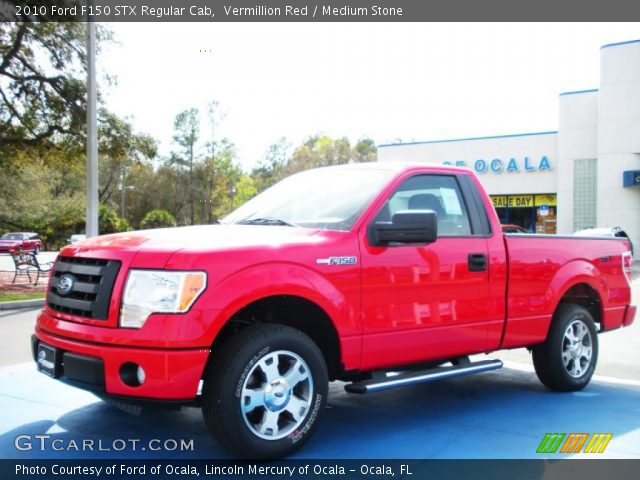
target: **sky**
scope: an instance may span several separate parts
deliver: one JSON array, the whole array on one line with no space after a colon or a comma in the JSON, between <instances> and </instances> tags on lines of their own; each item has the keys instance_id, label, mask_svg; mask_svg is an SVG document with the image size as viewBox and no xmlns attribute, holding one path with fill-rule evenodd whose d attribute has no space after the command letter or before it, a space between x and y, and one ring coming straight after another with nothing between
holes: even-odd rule
<instances>
[{"instance_id":1,"label":"sky","mask_svg":"<svg viewBox=\"0 0 640 480\"><path fill-rule=\"evenodd\" d=\"M201 109L202 140L209 140L211 135L205 111L209 101L218 101L225 115L217 130L216 138L227 137L236 145L239 164L248 171L263 157L269 146L285 136L294 148L310 136L319 133L335 137L346 136L353 143L366 136L378 144L472 137L557 130L559 93L599 87L600 46L640 38L640 23L179 23L114 23L105 25L113 31L116 42L105 47L97 59L99 75L116 77L114 85L102 80L100 87L108 109L131 120L136 131L150 134L159 140L161 156L177 148L172 142L174 116L193 106Z\"/></svg>"}]
</instances>

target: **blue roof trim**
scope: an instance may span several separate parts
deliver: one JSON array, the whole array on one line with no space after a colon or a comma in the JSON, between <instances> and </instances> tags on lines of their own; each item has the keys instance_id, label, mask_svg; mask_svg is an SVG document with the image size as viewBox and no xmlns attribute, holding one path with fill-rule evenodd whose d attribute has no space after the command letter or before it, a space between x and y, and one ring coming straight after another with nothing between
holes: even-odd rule
<instances>
[{"instance_id":1,"label":"blue roof trim","mask_svg":"<svg viewBox=\"0 0 640 480\"><path fill-rule=\"evenodd\" d=\"M587 89L589 90L572 91L560 93L559 96L571 95L580 94L590 93L597 92L600 90L598 89Z\"/></svg>"},{"instance_id":2,"label":"blue roof trim","mask_svg":"<svg viewBox=\"0 0 640 480\"><path fill-rule=\"evenodd\" d=\"M557 131L548 131L544 132L525 133L517 134L511 134L494 136L476 137L453 139L438 140L428 141L423 141L400 143L384 144L376 146L379 148L385 147L402 146L408 145L429 144L439 143L456 142L476 140L497 139L504 138L508 138L530 136L546 135L557 134Z\"/></svg>"},{"instance_id":3,"label":"blue roof trim","mask_svg":"<svg viewBox=\"0 0 640 480\"><path fill-rule=\"evenodd\" d=\"M607 44L602 46L601 49L603 49L613 47L630 44L636 43L640 43L640 39L636 39L638 40L633 40L615 43Z\"/></svg>"}]
</instances>

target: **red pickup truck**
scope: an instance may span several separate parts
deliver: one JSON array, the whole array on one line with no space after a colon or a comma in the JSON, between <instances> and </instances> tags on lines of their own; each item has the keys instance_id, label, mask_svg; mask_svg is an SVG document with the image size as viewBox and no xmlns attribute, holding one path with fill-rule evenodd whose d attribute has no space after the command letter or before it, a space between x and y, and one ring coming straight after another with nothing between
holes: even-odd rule
<instances>
[{"instance_id":1,"label":"red pickup truck","mask_svg":"<svg viewBox=\"0 0 640 480\"><path fill-rule=\"evenodd\" d=\"M372 163L315 169L291 176L243 205L216 225L142 231L96 237L63 249L56 261L44 309L40 314L32 341L35 360L40 371L123 404L157 403L201 405L208 427L223 446L237 454L250 457L280 457L292 453L309 439L325 406L329 381L342 380L348 392L363 394L414 383L487 371L503 366L499 360L470 361L468 355L522 347L530 348L538 379L551 390L570 391L585 388L594 373L598 352L598 333L632 324L637 307L631 305L629 241L618 238L504 234L490 200L472 171L450 167Z\"/></svg>"}]
</instances>

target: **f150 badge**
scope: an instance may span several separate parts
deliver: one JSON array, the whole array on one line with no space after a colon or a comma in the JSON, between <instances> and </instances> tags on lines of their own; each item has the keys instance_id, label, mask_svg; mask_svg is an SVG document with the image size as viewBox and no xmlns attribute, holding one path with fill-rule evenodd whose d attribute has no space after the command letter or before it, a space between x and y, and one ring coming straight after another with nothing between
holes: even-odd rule
<instances>
[{"instance_id":1,"label":"f150 badge","mask_svg":"<svg viewBox=\"0 0 640 480\"><path fill-rule=\"evenodd\" d=\"M357 263L357 257L353 256L341 256L339 257L320 258L316 260L316 264L335 265L353 265Z\"/></svg>"}]
</instances>

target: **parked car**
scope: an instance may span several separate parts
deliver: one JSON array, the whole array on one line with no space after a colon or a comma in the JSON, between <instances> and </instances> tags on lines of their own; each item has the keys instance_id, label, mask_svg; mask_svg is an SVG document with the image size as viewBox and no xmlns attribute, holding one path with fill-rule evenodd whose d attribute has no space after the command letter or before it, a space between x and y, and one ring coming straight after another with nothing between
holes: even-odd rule
<instances>
[{"instance_id":1,"label":"parked car","mask_svg":"<svg viewBox=\"0 0 640 480\"><path fill-rule=\"evenodd\" d=\"M81 241L86 239L86 235L84 234L72 234L67 240L70 245L76 244Z\"/></svg>"},{"instance_id":2,"label":"parked car","mask_svg":"<svg viewBox=\"0 0 640 480\"><path fill-rule=\"evenodd\" d=\"M366 163L309 170L288 177L235 210L218 224L149 230L93 237L60 252L32 341L33 356L41 372L125 405L151 403L201 405L207 426L224 447L247 458L282 457L293 453L310 439L325 409L329 381L342 380L348 393L367 394L416 383L495 370L502 366L500 359L470 360L469 355L523 347L531 349L536 375L545 386L554 391L577 391L588 385L597 364L599 334L632 324L637 307L631 304L631 259L628 242L621 238L595 239L569 236L503 235L493 204L473 171L445 166Z\"/></svg>"},{"instance_id":3,"label":"parked car","mask_svg":"<svg viewBox=\"0 0 640 480\"><path fill-rule=\"evenodd\" d=\"M31 232L12 232L4 234L0 239L0 252L13 253L27 251L32 251L36 254L38 254L42 248L42 242L39 238L37 233Z\"/></svg>"},{"instance_id":4,"label":"parked car","mask_svg":"<svg viewBox=\"0 0 640 480\"><path fill-rule=\"evenodd\" d=\"M634 249L633 245L627 233L619 226L613 227L595 228L591 228L580 230L575 232L574 235L580 236L601 237L610 237L623 238L628 240L630 245L630 250L633 256Z\"/></svg>"},{"instance_id":5,"label":"parked car","mask_svg":"<svg viewBox=\"0 0 640 480\"><path fill-rule=\"evenodd\" d=\"M522 227L518 225L512 224L502 224L501 227L503 233L530 233L529 231Z\"/></svg>"}]
</instances>

